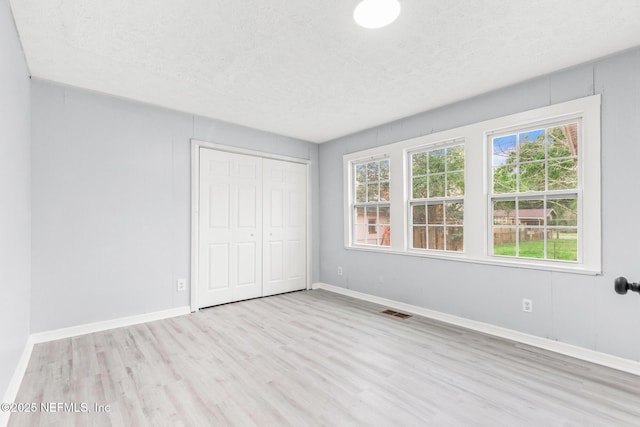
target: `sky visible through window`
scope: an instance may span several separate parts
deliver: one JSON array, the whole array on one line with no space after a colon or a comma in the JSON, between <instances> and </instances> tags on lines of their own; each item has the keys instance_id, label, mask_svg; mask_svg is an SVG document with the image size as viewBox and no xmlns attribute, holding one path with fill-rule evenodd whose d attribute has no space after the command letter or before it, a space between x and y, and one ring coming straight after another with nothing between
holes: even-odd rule
<instances>
[{"instance_id":1,"label":"sky visible through window","mask_svg":"<svg viewBox=\"0 0 640 427\"><path fill-rule=\"evenodd\" d=\"M493 235L494 255L578 261L577 229L578 225L578 158L577 123L568 123L562 125L510 134L493 138L491 143L493 152L493 195L503 194L508 196L493 200L494 230Z\"/></svg>"}]
</instances>

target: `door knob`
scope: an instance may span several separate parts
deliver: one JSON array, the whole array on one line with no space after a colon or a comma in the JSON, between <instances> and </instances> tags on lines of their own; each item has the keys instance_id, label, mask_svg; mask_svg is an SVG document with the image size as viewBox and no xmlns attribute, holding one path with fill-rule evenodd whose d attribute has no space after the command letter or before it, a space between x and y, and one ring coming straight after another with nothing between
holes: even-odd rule
<instances>
[{"instance_id":1,"label":"door knob","mask_svg":"<svg viewBox=\"0 0 640 427\"><path fill-rule=\"evenodd\" d=\"M636 283L631 283L624 277L619 277L615 280L614 285L615 291L619 294L624 295L629 290L640 293L640 284Z\"/></svg>"}]
</instances>

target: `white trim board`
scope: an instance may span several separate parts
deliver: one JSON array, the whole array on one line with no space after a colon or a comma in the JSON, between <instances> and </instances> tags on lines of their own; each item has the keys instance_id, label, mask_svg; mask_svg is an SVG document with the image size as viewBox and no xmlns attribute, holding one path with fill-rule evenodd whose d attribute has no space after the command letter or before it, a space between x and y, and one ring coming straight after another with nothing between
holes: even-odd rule
<instances>
[{"instance_id":1,"label":"white trim board","mask_svg":"<svg viewBox=\"0 0 640 427\"><path fill-rule=\"evenodd\" d=\"M54 330L31 334L31 338L34 344L72 337L97 332L149 322L188 314L191 312L189 306L185 306L176 308L155 312L103 321Z\"/></svg>"},{"instance_id":2,"label":"white trim board","mask_svg":"<svg viewBox=\"0 0 640 427\"><path fill-rule=\"evenodd\" d=\"M400 310L469 329L529 345L596 364L608 367L640 376L640 362L635 361L588 349L544 338L489 324L452 315L400 302L359 292L320 282L312 284L312 289L321 289Z\"/></svg>"},{"instance_id":3,"label":"white trim board","mask_svg":"<svg viewBox=\"0 0 640 427\"><path fill-rule=\"evenodd\" d=\"M190 314L190 306L186 306L155 312L103 321L54 330L31 334L28 338L25 347L4 395L2 402L10 403L14 402L27 369L33 349L35 344L61 339L128 326ZM11 412L4 412L0 411L0 426L7 426Z\"/></svg>"},{"instance_id":4,"label":"white trim board","mask_svg":"<svg viewBox=\"0 0 640 427\"><path fill-rule=\"evenodd\" d=\"M10 403L14 402L27 369L33 349L34 343L30 335L27 339L23 352L19 360L13 375L6 389L2 402L5 403ZM8 424L11 412L0 411L0 426L5 426Z\"/></svg>"},{"instance_id":5,"label":"white trim board","mask_svg":"<svg viewBox=\"0 0 640 427\"><path fill-rule=\"evenodd\" d=\"M247 149L239 147L207 141L196 139L191 139L192 148L195 147L199 148L202 147L230 153L241 154L257 157L276 160L280 160L310 165L312 160L297 157L280 155L253 149Z\"/></svg>"}]
</instances>

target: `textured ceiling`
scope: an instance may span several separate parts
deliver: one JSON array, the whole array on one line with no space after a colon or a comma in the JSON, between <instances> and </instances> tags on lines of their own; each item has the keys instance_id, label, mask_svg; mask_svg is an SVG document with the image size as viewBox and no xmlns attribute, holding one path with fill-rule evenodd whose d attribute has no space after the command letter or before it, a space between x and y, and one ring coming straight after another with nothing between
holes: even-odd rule
<instances>
[{"instance_id":1,"label":"textured ceiling","mask_svg":"<svg viewBox=\"0 0 640 427\"><path fill-rule=\"evenodd\" d=\"M640 45L640 0L401 0L402 14L391 26L377 30L360 29L353 23L352 12L357 0L10 0L32 76L81 87L315 142L322 142L635 46Z\"/></svg>"}]
</instances>

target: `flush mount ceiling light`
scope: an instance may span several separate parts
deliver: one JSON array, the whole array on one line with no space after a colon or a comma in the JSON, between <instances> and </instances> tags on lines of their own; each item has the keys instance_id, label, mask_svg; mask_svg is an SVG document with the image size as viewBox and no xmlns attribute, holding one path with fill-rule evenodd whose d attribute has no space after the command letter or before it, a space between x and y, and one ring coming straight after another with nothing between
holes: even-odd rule
<instances>
[{"instance_id":1,"label":"flush mount ceiling light","mask_svg":"<svg viewBox=\"0 0 640 427\"><path fill-rule=\"evenodd\" d=\"M373 29L383 27L393 22L399 15L401 9L400 4L397 0L363 0L358 4L354 10L353 17L357 24L365 28Z\"/></svg>"}]
</instances>

